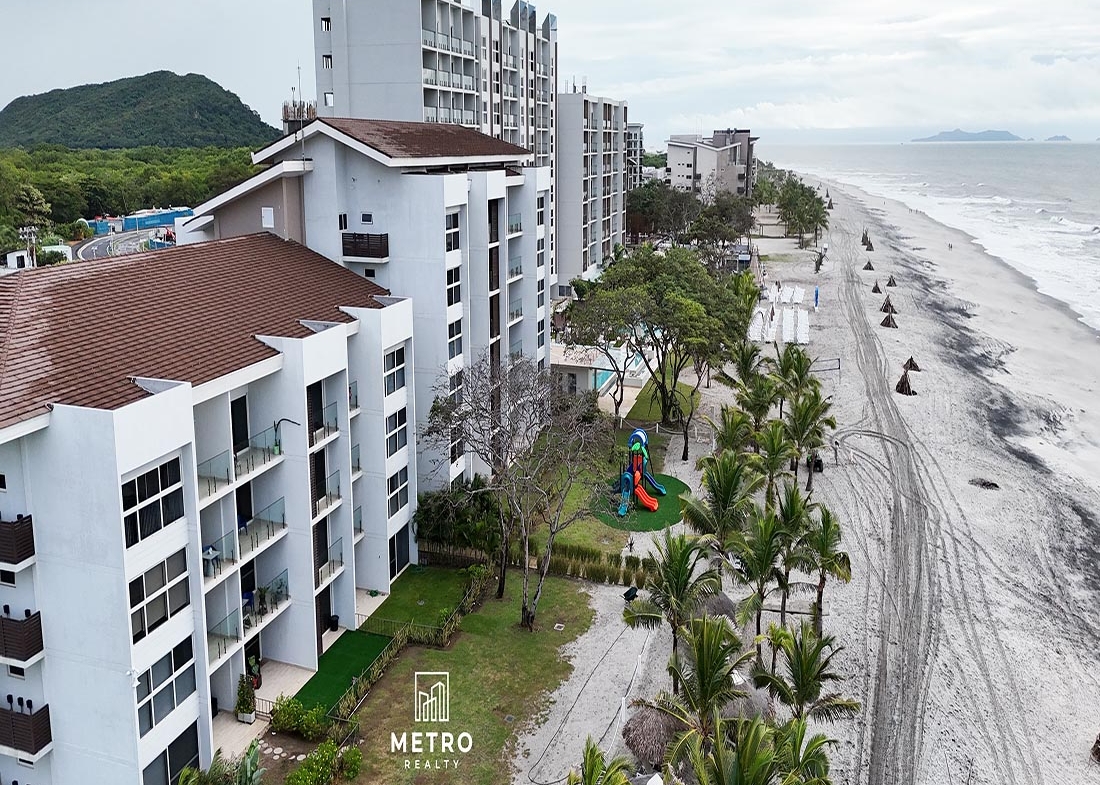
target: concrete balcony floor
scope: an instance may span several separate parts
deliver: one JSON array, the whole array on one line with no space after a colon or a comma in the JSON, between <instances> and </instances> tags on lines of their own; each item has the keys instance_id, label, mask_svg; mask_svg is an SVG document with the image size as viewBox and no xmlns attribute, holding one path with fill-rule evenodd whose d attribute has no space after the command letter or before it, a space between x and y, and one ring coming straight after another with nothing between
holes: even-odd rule
<instances>
[{"instance_id":1,"label":"concrete balcony floor","mask_svg":"<svg viewBox=\"0 0 1100 785\"><path fill-rule=\"evenodd\" d=\"M214 718L213 725L214 747L221 750L225 757L239 756L245 752L253 739L263 736L268 730L268 721L257 718L256 722L250 725L238 721L234 712L230 710L221 710ZM257 698L261 700L273 701L280 695L294 696L315 673L310 670L274 660L265 662L262 669L263 683L257 694Z\"/></svg>"}]
</instances>

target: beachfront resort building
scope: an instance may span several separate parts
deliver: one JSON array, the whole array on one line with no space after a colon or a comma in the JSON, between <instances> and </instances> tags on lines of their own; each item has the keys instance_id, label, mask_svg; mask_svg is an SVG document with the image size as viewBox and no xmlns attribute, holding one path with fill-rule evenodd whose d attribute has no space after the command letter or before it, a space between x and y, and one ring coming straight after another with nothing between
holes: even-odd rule
<instances>
[{"instance_id":1,"label":"beachfront resort building","mask_svg":"<svg viewBox=\"0 0 1100 785\"><path fill-rule=\"evenodd\" d=\"M758 137L753 137L748 129L714 130L710 138L697 135L672 135L667 143L667 158L665 182L675 188L696 193L711 191L726 191L739 195L751 196L755 169L754 145Z\"/></svg>"},{"instance_id":2,"label":"beachfront resort building","mask_svg":"<svg viewBox=\"0 0 1100 785\"><path fill-rule=\"evenodd\" d=\"M550 167L551 185L547 209L550 230L556 225L556 194L554 178L555 100L557 89L557 20L551 13L539 20L534 4L518 0L509 9L498 0L418 0L404 3L391 0L313 0L317 116L418 121L465 126L525 148L534 155L534 165ZM551 280L557 274L553 231L546 250Z\"/></svg>"},{"instance_id":3,"label":"beachfront resort building","mask_svg":"<svg viewBox=\"0 0 1100 785\"><path fill-rule=\"evenodd\" d=\"M266 233L81 264L24 270L0 279L0 306L13 336L0 350L0 632L0 695L0 775L5 783L174 785L185 765L209 765L213 752L246 729L233 714L239 678L253 658L263 659L261 698L296 692L317 667L319 654L370 602L366 590L388 591L392 579L417 555L409 524L417 495L416 408L412 303L293 241Z\"/></svg>"},{"instance_id":4,"label":"beachfront resort building","mask_svg":"<svg viewBox=\"0 0 1100 785\"><path fill-rule=\"evenodd\" d=\"M625 131L627 124L627 106L625 102L593 96L583 89L578 92L561 93L557 99L558 114L556 132L558 218L556 225L559 293L567 297L570 293L569 282L578 277L592 279L598 276L617 245L624 243L626 166L625 157Z\"/></svg>"},{"instance_id":5,"label":"beachfront resort building","mask_svg":"<svg viewBox=\"0 0 1100 785\"><path fill-rule=\"evenodd\" d=\"M417 352L399 363L417 378L415 416L409 411L409 431L425 423L441 379L449 379L448 390L459 395L463 368L486 351L496 361L523 352L542 366L548 365L548 309L553 293L549 257L550 170L532 165L529 151L462 126L436 123L320 118L254 154L252 160L269 168L195 209L193 218L178 222L177 238L180 244L266 231L298 243L399 296L410 297ZM424 452L419 463L422 487L435 487L484 470L456 441L449 450Z\"/></svg>"},{"instance_id":6,"label":"beachfront resort building","mask_svg":"<svg viewBox=\"0 0 1100 785\"><path fill-rule=\"evenodd\" d=\"M627 123L625 133L625 154L626 176L625 189L628 191L641 186L643 182L643 176L644 136L642 123Z\"/></svg>"}]
</instances>

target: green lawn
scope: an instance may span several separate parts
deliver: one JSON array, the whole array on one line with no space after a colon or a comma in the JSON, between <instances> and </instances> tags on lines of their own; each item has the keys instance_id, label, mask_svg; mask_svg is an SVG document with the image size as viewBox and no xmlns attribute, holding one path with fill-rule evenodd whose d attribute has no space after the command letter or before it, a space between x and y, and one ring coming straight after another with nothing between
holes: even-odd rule
<instances>
[{"instance_id":1,"label":"green lawn","mask_svg":"<svg viewBox=\"0 0 1100 785\"><path fill-rule=\"evenodd\" d=\"M549 577L539 606L538 629L534 634L518 627L520 591L519 572L511 572L505 600L488 599L480 609L463 619L461 630L447 650L412 647L402 654L373 688L361 715L363 767L356 782L389 785L498 785L512 780L512 765L525 768L534 761L519 760L513 764L512 746L517 731L544 711L550 694L573 670L559 649L588 629L594 615L579 582ZM414 673L446 671L450 674L450 718L445 727L414 724ZM470 753L406 755L390 752L390 734L419 731L469 732L474 742ZM405 768L405 759L459 759L459 769L422 771ZM556 623L564 624L563 632L553 630Z\"/></svg>"},{"instance_id":2,"label":"green lawn","mask_svg":"<svg viewBox=\"0 0 1100 785\"><path fill-rule=\"evenodd\" d=\"M333 706L350 686L352 680L363 672L391 640L386 637L349 629L320 657L318 670L296 695L307 709L319 704L327 710Z\"/></svg>"},{"instance_id":3,"label":"green lawn","mask_svg":"<svg viewBox=\"0 0 1100 785\"><path fill-rule=\"evenodd\" d=\"M614 510L594 505L594 515L604 526L625 531L657 531L679 522L681 518L679 496L689 490L688 486L677 478L662 474L657 474L653 476L666 490L666 496L655 496L647 483L646 489L658 501L658 509L652 512L632 503L627 515L623 517L618 516L617 511L619 496L615 497Z\"/></svg>"},{"instance_id":4,"label":"green lawn","mask_svg":"<svg viewBox=\"0 0 1100 785\"><path fill-rule=\"evenodd\" d=\"M402 622L409 621L427 625L438 625L441 610L453 611L464 595L468 579L463 570L412 565L392 584L390 595L371 616Z\"/></svg>"},{"instance_id":5,"label":"green lawn","mask_svg":"<svg viewBox=\"0 0 1100 785\"><path fill-rule=\"evenodd\" d=\"M655 386L652 379L648 379L642 389L634 404L626 415L627 419L636 422L654 423L662 421L659 400L655 395ZM682 382L678 382L676 387L685 402L693 390L692 386ZM696 408L698 407L700 395L696 390L694 395Z\"/></svg>"}]
</instances>

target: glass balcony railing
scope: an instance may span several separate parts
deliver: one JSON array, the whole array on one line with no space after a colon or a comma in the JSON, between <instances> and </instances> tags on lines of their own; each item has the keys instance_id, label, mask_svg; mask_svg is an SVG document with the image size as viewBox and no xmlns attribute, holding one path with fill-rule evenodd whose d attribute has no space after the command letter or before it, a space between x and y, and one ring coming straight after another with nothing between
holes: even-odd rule
<instances>
[{"instance_id":1,"label":"glass balcony railing","mask_svg":"<svg viewBox=\"0 0 1100 785\"><path fill-rule=\"evenodd\" d=\"M354 381L349 384L349 410L353 411L359 409L360 407L358 395L358 386L357 381Z\"/></svg>"},{"instance_id":2,"label":"glass balcony railing","mask_svg":"<svg viewBox=\"0 0 1100 785\"><path fill-rule=\"evenodd\" d=\"M222 619L207 628L207 636L209 652L209 661L213 662L224 656L235 643L239 642L241 638L240 621L241 613L239 609L235 609Z\"/></svg>"},{"instance_id":3,"label":"glass balcony railing","mask_svg":"<svg viewBox=\"0 0 1100 785\"><path fill-rule=\"evenodd\" d=\"M312 446L322 441L338 431L338 414L337 405L334 400L330 405L325 406L311 424L309 440Z\"/></svg>"},{"instance_id":4,"label":"glass balcony railing","mask_svg":"<svg viewBox=\"0 0 1100 785\"><path fill-rule=\"evenodd\" d=\"M356 534L362 534L364 530L363 525L362 507L356 507L353 513L353 528Z\"/></svg>"},{"instance_id":5,"label":"glass balcony railing","mask_svg":"<svg viewBox=\"0 0 1100 785\"><path fill-rule=\"evenodd\" d=\"M352 446L351 451L351 469L353 474L360 473L362 470L360 455L360 445L357 444Z\"/></svg>"},{"instance_id":6,"label":"glass balcony railing","mask_svg":"<svg viewBox=\"0 0 1100 785\"><path fill-rule=\"evenodd\" d=\"M435 69L426 68L422 68L422 76L424 84L432 85L436 85L436 73Z\"/></svg>"},{"instance_id":7,"label":"glass balcony railing","mask_svg":"<svg viewBox=\"0 0 1100 785\"><path fill-rule=\"evenodd\" d=\"M243 526L238 529L238 533L242 557L256 550L266 542L272 539L281 531L287 528L284 498L281 498L257 514Z\"/></svg>"},{"instance_id":8,"label":"glass balcony railing","mask_svg":"<svg viewBox=\"0 0 1100 785\"><path fill-rule=\"evenodd\" d=\"M238 478L256 471L274 460L281 452L275 428L273 426L249 438L248 447L235 455L235 474Z\"/></svg>"},{"instance_id":9,"label":"glass balcony railing","mask_svg":"<svg viewBox=\"0 0 1100 785\"><path fill-rule=\"evenodd\" d=\"M508 234L516 234L522 232L522 214L518 213L508 214Z\"/></svg>"},{"instance_id":10,"label":"glass balcony railing","mask_svg":"<svg viewBox=\"0 0 1100 785\"><path fill-rule=\"evenodd\" d=\"M517 257L509 259L508 278L511 280L523 276L523 265L522 258Z\"/></svg>"},{"instance_id":11,"label":"glass balcony railing","mask_svg":"<svg viewBox=\"0 0 1100 785\"><path fill-rule=\"evenodd\" d=\"M469 57L474 57L474 43L463 39L461 44L462 54Z\"/></svg>"},{"instance_id":12,"label":"glass balcony railing","mask_svg":"<svg viewBox=\"0 0 1100 785\"><path fill-rule=\"evenodd\" d=\"M264 585L257 587L255 592L242 592L242 615L244 627L246 631L262 622L269 615L279 610L289 600L288 583L288 571L284 569L280 574Z\"/></svg>"},{"instance_id":13,"label":"glass balcony railing","mask_svg":"<svg viewBox=\"0 0 1100 785\"><path fill-rule=\"evenodd\" d=\"M341 499L340 490L340 474L338 470L327 477L319 489L322 495L313 500L313 518L319 517L327 510L336 504Z\"/></svg>"},{"instance_id":14,"label":"glass balcony railing","mask_svg":"<svg viewBox=\"0 0 1100 785\"><path fill-rule=\"evenodd\" d=\"M441 86L450 86L451 82L451 76L449 72L443 71L438 71L436 75L436 81L435 83Z\"/></svg>"},{"instance_id":15,"label":"glass balcony railing","mask_svg":"<svg viewBox=\"0 0 1100 785\"><path fill-rule=\"evenodd\" d=\"M422 42L424 46L429 46L436 47L436 33L434 30L422 29Z\"/></svg>"},{"instance_id":16,"label":"glass balcony railing","mask_svg":"<svg viewBox=\"0 0 1100 785\"><path fill-rule=\"evenodd\" d=\"M202 553L204 576L209 579L220 576L228 565L236 563L237 555L236 532L230 532L211 542L204 543Z\"/></svg>"},{"instance_id":17,"label":"glass balcony railing","mask_svg":"<svg viewBox=\"0 0 1100 785\"><path fill-rule=\"evenodd\" d=\"M510 306L508 316L509 325L523 318L523 313L522 304L518 303Z\"/></svg>"},{"instance_id":18,"label":"glass balcony railing","mask_svg":"<svg viewBox=\"0 0 1100 785\"><path fill-rule=\"evenodd\" d=\"M207 498L230 485L233 480L232 470L233 466L231 450L227 450L197 465L198 485L198 491L200 500Z\"/></svg>"},{"instance_id":19,"label":"glass balcony railing","mask_svg":"<svg viewBox=\"0 0 1100 785\"><path fill-rule=\"evenodd\" d=\"M327 560L317 569L316 580L316 585L319 586L331 577L343 567L343 551L342 538L339 538L329 546L326 556Z\"/></svg>"}]
</instances>

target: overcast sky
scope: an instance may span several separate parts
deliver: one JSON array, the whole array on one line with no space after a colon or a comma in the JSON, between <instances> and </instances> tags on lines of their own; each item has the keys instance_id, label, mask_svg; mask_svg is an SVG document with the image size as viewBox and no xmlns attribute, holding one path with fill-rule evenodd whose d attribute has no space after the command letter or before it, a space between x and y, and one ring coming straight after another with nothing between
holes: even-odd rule
<instances>
[{"instance_id":1,"label":"overcast sky","mask_svg":"<svg viewBox=\"0 0 1100 785\"><path fill-rule=\"evenodd\" d=\"M1080 140L1100 138L1100 0L859 0L734 2L730 0L557 0L538 3L539 14L556 13L559 32L559 89L586 79L590 93L629 100L631 119L644 122L647 148L663 148L667 134L748 125L770 141L901 141L916 133L960 127L969 130L1000 128L1039 138L1063 133ZM160 70L202 73L238 95L272 124L278 124L279 107L301 75L305 95L314 97L311 0L103 0L95 5L75 0L0 0L3 66L0 72L0 107L19 95Z\"/></svg>"}]
</instances>

